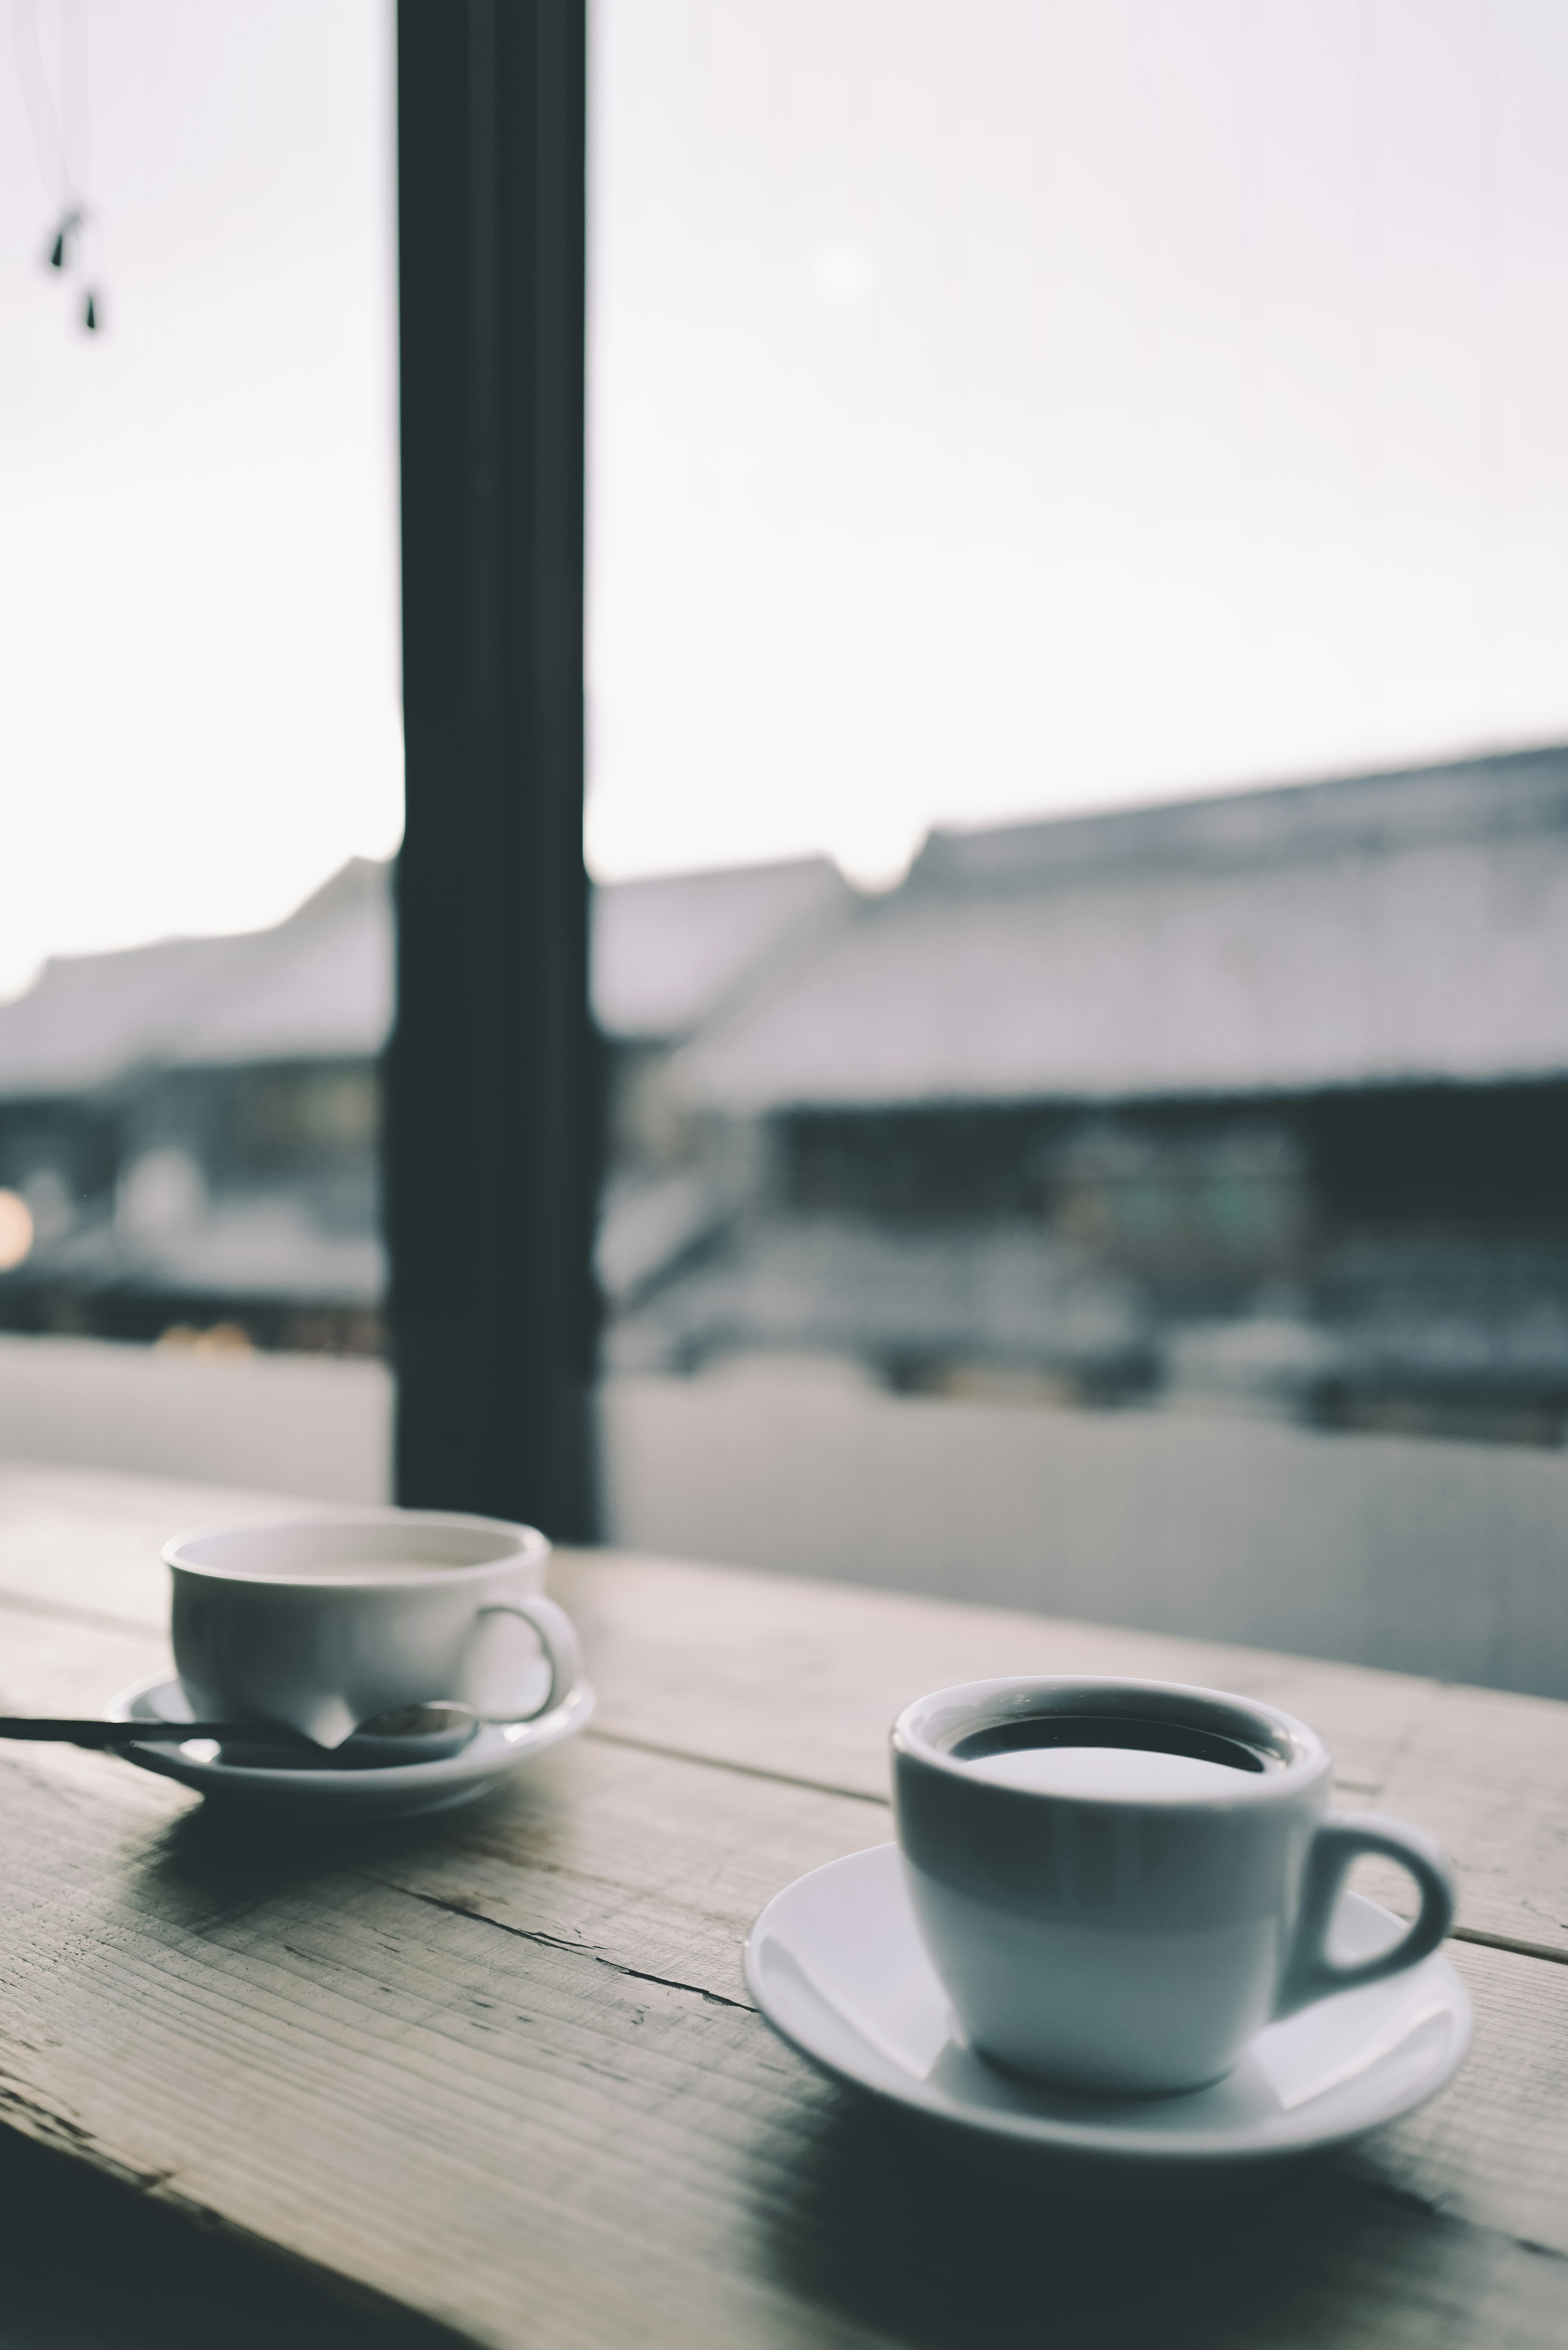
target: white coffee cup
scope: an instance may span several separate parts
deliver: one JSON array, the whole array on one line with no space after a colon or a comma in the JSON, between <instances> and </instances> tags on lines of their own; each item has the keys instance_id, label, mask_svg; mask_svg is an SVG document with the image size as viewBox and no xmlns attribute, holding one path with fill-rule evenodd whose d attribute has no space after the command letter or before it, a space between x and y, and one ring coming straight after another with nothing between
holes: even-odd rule
<instances>
[{"instance_id":1,"label":"white coffee cup","mask_svg":"<svg viewBox=\"0 0 1568 2350\"><path fill-rule=\"evenodd\" d=\"M172 1576L172 1640L178 1674L196 1718L286 1726L334 1749L363 1722L389 1711L434 1700L457 1701L488 1721L537 1717L566 1699L579 1675L580 1651L570 1619L542 1590L550 1544L533 1528L472 1515L389 1509L182 1535L162 1550Z\"/></svg>"},{"instance_id":2,"label":"white coffee cup","mask_svg":"<svg viewBox=\"0 0 1568 2350\"><path fill-rule=\"evenodd\" d=\"M1453 1881L1434 1844L1418 1830L1374 1813L1329 1813L1330 1754L1312 1729L1271 1707L1215 1691L1160 1682L1050 1677L979 1681L934 1692L905 1709L892 1732L898 1836L918 1927L971 2046L1015 2070L1069 2087L1126 2095L1185 2091L1221 2077L1261 2027L1318 1999L1407 1969L1436 1947L1453 1921ZM1356 1965L1339 1965L1327 1953L1334 1910L1348 1867L1365 1853L1394 1858L1414 1877L1421 1896L1417 1919L1386 1951Z\"/></svg>"}]
</instances>

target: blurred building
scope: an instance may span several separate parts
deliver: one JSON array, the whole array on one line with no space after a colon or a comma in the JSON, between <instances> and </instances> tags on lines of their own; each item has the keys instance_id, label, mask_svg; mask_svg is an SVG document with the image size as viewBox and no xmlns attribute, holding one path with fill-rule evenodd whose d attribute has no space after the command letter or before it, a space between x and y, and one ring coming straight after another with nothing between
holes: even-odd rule
<instances>
[{"instance_id":1,"label":"blurred building","mask_svg":"<svg viewBox=\"0 0 1568 2350\"><path fill-rule=\"evenodd\" d=\"M1568 752L1549 751L1073 820L932 835L901 889L872 900L698 1034L670 1067L671 1091L711 1150L751 1159L751 1199L721 1248L647 1298L611 1335L618 1362L693 1367L733 1353L783 1349L849 1358L897 1387L1093 1402L1148 1396L1359 1425L1560 1441L1568 1410Z\"/></svg>"},{"instance_id":2,"label":"blurred building","mask_svg":"<svg viewBox=\"0 0 1568 2350\"><path fill-rule=\"evenodd\" d=\"M621 884L595 893L593 998L607 1046L609 1159L598 1246L610 1368L683 1373L787 1357L895 1388L1053 1403L1215 1406L1330 1423L1559 1442L1568 1421L1568 750L1527 754L1090 817L932 835L900 889L864 899L824 859ZM0 1009L0 1326L369 1352L380 1345L377 1061L391 1018L392 962L387 868L356 861L274 931L51 962L28 994Z\"/></svg>"},{"instance_id":3,"label":"blurred building","mask_svg":"<svg viewBox=\"0 0 1568 2350\"><path fill-rule=\"evenodd\" d=\"M266 931L49 962L27 993L0 1009L0 1327L365 1353L379 1349L385 1268L378 1211L379 1059L390 1024L393 986L389 868L355 859L286 921ZM659 1082L667 1056L706 1020L719 1016L854 901L833 866L815 858L790 865L628 884L595 894L595 1002L607 1046L613 1170L602 1225L607 1284L614 1295L637 1286L649 1258L665 1266L713 1221L714 1182L692 1175L687 1118Z\"/></svg>"},{"instance_id":4,"label":"blurred building","mask_svg":"<svg viewBox=\"0 0 1568 2350\"><path fill-rule=\"evenodd\" d=\"M0 1282L0 1326L140 1338L218 1327L235 1341L369 1353L378 1348L384 1267L379 1228L376 1061L389 1025L393 991L386 868L355 859L282 925L247 936L171 941L111 954L50 961L28 993L0 1009L0 1182L23 1201L33 1227L29 1251Z\"/></svg>"},{"instance_id":5,"label":"blurred building","mask_svg":"<svg viewBox=\"0 0 1568 2350\"><path fill-rule=\"evenodd\" d=\"M723 1243L752 1202L756 1179L756 1139L748 1121L710 1118L691 1104L671 1078L678 1055L691 1039L742 1011L762 989L821 950L854 913L857 895L828 859L810 859L627 882L596 889L593 903L593 1003L607 1049L607 1169L597 1267L612 1320Z\"/></svg>"}]
</instances>

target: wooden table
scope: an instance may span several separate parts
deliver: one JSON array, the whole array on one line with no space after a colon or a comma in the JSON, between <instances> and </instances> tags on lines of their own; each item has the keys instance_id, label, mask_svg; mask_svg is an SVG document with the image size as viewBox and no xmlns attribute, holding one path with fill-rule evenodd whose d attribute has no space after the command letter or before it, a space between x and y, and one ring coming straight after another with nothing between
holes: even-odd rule
<instances>
[{"instance_id":1,"label":"wooden table","mask_svg":"<svg viewBox=\"0 0 1568 2350\"><path fill-rule=\"evenodd\" d=\"M27 1746L0 1750L0 2119L135 2193L115 2204L178 2245L183 2221L222 2237L239 2277L255 2247L299 2266L304 2285L357 2293L337 2340L477 2341L546 2350L631 2350L631 2345L1540 2345L1568 2342L1568 1706L1342 1667L812 1583L604 1553L560 1558L554 1584L582 1626L601 1707L595 1728L468 1813L321 1844L229 1822L182 1789L104 1756ZM1478 2007L1477 2049L1455 2085L1419 2114L1367 2143L1236 2200L1127 2212L1046 2193L1026 2163L884 2113L815 2074L772 2035L745 1996L740 1949L756 1909L800 1871L888 1836L884 1737L897 1706L923 1689L986 1672L1064 1669L1155 1673L1272 1699L1319 1725L1335 1751L1342 1799L1398 1811L1436 1832L1460 1870L1463 1920L1451 1951ZM277 1498L15 1465L0 1473L0 1698L7 1710L89 1711L166 1655L160 1540L181 1524L287 1513Z\"/></svg>"}]
</instances>

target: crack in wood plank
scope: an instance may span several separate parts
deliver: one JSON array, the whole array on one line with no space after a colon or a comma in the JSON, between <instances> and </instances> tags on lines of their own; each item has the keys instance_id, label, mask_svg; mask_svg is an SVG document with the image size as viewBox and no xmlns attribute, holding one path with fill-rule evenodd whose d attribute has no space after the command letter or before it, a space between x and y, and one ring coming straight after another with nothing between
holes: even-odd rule
<instances>
[{"instance_id":1,"label":"crack in wood plank","mask_svg":"<svg viewBox=\"0 0 1568 2350\"><path fill-rule=\"evenodd\" d=\"M586 1957L619 1976L693 1995L711 2004L754 2015L760 2012L752 2003L733 1999L704 1986L635 1968L608 1957L597 1947L538 1930L521 1928L500 1919L472 1901L421 1891L391 1879L371 1876L369 1880L392 1892L400 1893L429 1907L484 1924L518 1939L570 1955Z\"/></svg>"},{"instance_id":2,"label":"crack in wood plank","mask_svg":"<svg viewBox=\"0 0 1568 2350\"><path fill-rule=\"evenodd\" d=\"M825 1781L744 1763L592 1727L585 1735L599 1743L656 1755L661 1759L723 1772L891 1810L890 1798L863 1790L848 1788ZM1568 1949L1461 1925L1455 1927L1448 1939L1468 1941L1552 1964L1568 1965ZM1337 1794L1372 1793L1376 1791L1347 1782L1335 1782Z\"/></svg>"},{"instance_id":3,"label":"crack in wood plank","mask_svg":"<svg viewBox=\"0 0 1568 2350\"><path fill-rule=\"evenodd\" d=\"M1189 2350L1559 2349L1568 2236L1568 1975L1502 1957L1562 1960L1541 1906L1567 1893L1568 1709L1282 1660L722 1574L612 1561L576 1576L601 1721L472 1814L387 1834L379 1853L234 1835L165 1782L57 1749L0 1772L8 1857L0 1949L17 2092L0 2124L73 2147L84 2165L180 2165L147 2198L448 2323L495 2350L952 2350L981 2338L1039 2339L1045 2277L1054 2332L1134 2350L1159 2333ZM1054 2200L1021 2168L909 2133L815 2074L763 2028L735 1973L743 1927L778 1884L890 1832L881 1777L895 1701L972 1670L1118 1670L1232 1682L1320 1721L1360 1792L1429 1820L1475 1871L1479 1917L1452 1954L1482 2017L1475 2060L1446 2095L1366 2146L1229 2207L1138 2215L1138 2261L1126 2261L1126 2217ZM80 1711L140 1670L155 1633L44 1600L10 1615L8 1670ZM69 1789L70 1814L50 1809L45 1784Z\"/></svg>"},{"instance_id":4,"label":"crack in wood plank","mask_svg":"<svg viewBox=\"0 0 1568 2350\"><path fill-rule=\"evenodd\" d=\"M731 1772L736 1774L888 1809L891 1809L891 1798L888 1794L811 1776L746 1762L606 1729L595 1722L583 1734L596 1742L654 1755L667 1760ZM1377 1783L1334 1778L1335 1794L1375 1797L1380 1790Z\"/></svg>"}]
</instances>

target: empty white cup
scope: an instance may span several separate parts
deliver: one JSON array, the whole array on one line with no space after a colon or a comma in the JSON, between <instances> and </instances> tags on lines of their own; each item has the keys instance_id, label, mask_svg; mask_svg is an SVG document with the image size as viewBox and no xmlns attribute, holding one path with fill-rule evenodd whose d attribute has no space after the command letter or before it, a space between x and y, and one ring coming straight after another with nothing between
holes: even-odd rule
<instances>
[{"instance_id":1,"label":"empty white cup","mask_svg":"<svg viewBox=\"0 0 1568 2350\"><path fill-rule=\"evenodd\" d=\"M537 1717L566 1698L579 1676L580 1652L571 1620L543 1591L549 1543L535 1529L470 1514L389 1509L182 1535L163 1548L172 1577L172 1638L176 1668L195 1718L286 1726L335 1749L364 1721L396 1709L438 1700L457 1702L490 1721Z\"/></svg>"}]
</instances>

